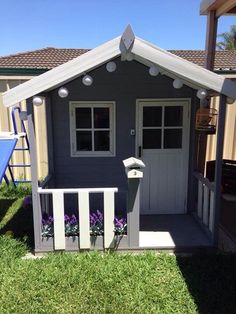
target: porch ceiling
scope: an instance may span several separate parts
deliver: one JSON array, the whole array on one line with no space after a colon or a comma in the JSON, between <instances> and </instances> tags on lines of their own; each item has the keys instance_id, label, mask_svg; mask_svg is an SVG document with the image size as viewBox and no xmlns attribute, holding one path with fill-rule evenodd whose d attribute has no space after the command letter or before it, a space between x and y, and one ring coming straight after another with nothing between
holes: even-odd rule
<instances>
[{"instance_id":1,"label":"porch ceiling","mask_svg":"<svg viewBox=\"0 0 236 314\"><path fill-rule=\"evenodd\" d=\"M118 37L74 59L28 81L6 92L2 95L3 99L3 104L7 107L13 106L19 102L41 93L49 91L67 83L104 64L110 60L119 56L123 59L125 53L121 47L121 37ZM156 46L137 37L134 37L134 41L128 51L131 52L136 60L149 66L154 64L159 67L162 73L172 78L181 78L185 84L193 88L204 88L219 94L223 94L236 100L236 84L230 80L207 70Z\"/></svg>"}]
</instances>

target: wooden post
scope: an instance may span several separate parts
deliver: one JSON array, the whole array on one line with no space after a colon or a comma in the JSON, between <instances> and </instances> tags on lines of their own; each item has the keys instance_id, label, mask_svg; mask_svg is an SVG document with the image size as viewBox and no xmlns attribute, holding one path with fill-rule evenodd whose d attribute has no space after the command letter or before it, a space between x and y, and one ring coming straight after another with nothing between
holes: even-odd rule
<instances>
[{"instance_id":1,"label":"wooden post","mask_svg":"<svg viewBox=\"0 0 236 314\"><path fill-rule=\"evenodd\" d=\"M127 211L127 230L129 247L134 247L134 248L139 246L139 242L140 220L140 179L129 178L128 181L128 190Z\"/></svg>"},{"instance_id":2,"label":"wooden post","mask_svg":"<svg viewBox=\"0 0 236 314\"><path fill-rule=\"evenodd\" d=\"M215 70L214 69L214 65L215 55L216 46L217 28L218 20L216 16L216 12L214 11L209 11L208 15L207 16L207 24L206 37L205 48L206 52L205 61L205 68L211 71Z\"/></svg>"},{"instance_id":3,"label":"wooden post","mask_svg":"<svg viewBox=\"0 0 236 314\"><path fill-rule=\"evenodd\" d=\"M32 112L31 108L28 109L28 133L30 149L31 170L32 190L32 195L33 215L34 235L35 251L36 251L40 250L41 246L41 211L40 200L38 192L38 180L37 165L37 161L36 144L34 128Z\"/></svg>"},{"instance_id":4,"label":"wooden post","mask_svg":"<svg viewBox=\"0 0 236 314\"><path fill-rule=\"evenodd\" d=\"M217 28L218 20L216 16L216 12L214 11L210 11L207 16L207 24L206 37L205 48L206 52L204 66L207 70L214 71L214 64L215 56L216 44ZM198 171L204 174L206 157L207 141L208 136L204 134L200 134L198 138L198 144L200 148L198 152ZM201 101L201 106L208 107L210 106L210 101L205 102L205 99L203 105Z\"/></svg>"},{"instance_id":5,"label":"wooden post","mask_svg":"<svg viewBox=\"0 0 236 314\"><path fill-rule=\"evenodd\" d=\"M221 189L222 167L222 163L224 144L225 119L226 113L226 96L222 95L220 97L219 111L218 120L217 144L216 149L216 158L215 169L214 192L214 197L213 201L214 207L213 205L214 210L213 223L213 237L214 245L217 246L218 244L219 225L221 205Z\"/></svg>"}]
</instances>

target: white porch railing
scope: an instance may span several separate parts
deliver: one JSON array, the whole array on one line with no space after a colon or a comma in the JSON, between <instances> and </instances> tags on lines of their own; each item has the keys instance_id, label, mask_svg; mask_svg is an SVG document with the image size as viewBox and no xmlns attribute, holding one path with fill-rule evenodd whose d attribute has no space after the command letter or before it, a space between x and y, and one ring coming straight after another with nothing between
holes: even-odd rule
<instances>
[{"instance_id":1,"label":"white porch railing","mask_svg":"<svg viewBox=\"0 0 236 314\"><path fill-rule=\"evenodd\" d=\"M214 184L212 183L200 173L195 173L195 176L198 181L198 185L197 206L197 214L199 218L203 223L209 230L212 234L213 233L214 225L214 202L213 204L214 196Z\"/></svg>"},{"instance_id":2,"label":"white porch railing","mask_svg":"<svg viewBox=\"0 0 236 314\"><path fill-rule=\"evenodd\" d=\"M112 248L114 244L114 227L115 205L115 192L118 192L118 188L86 188L52 189L46 189L38 188L38 194L52 194L52 203L54 223L54 250L65 250L66 242L65 235L64 212L64 194L78 194L78 204L79 226L79 249L90 249L90 219L89 196L90 193L103 193L104 201L104 248Z\"/></svg>"}]
</instances>

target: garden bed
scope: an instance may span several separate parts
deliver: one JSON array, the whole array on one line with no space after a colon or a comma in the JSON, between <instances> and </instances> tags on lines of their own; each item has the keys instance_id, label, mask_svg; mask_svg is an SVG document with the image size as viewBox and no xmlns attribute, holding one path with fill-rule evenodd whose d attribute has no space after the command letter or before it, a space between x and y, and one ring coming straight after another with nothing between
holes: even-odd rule
<instances>
[{"instance_id":1,"label":"garden bed","mask_svg":"<svg viewBox=\"0 0 236 314\"><path fill-rule=\"evenodd\" d=\"M97 211L90 214L90 249L95 250L104 250L104 217L101 211L97 210ZM79 251L79 218L74 214L70 215L66 214L64 217L65 231L65 251ZM53 216L43 213L42 218L42 232L41 247L41 251L50 251L54 250L54 220ZM128 248L127 229L127 223L126 218L116 216L114 220L114 249L118 248Z\"/></svg>"}]
</instances>

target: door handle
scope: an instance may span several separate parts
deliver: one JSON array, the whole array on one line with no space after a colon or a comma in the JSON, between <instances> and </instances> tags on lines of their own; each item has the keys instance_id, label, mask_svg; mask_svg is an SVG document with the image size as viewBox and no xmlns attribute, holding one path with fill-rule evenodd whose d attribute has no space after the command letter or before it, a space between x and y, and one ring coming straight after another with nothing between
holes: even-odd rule
<instances>
[{"instance_id":1,"label":"door handle","mask_svg":"<svg viewBox=\"0 0 236 314\"><path fill-rule=\"evenodd\" d=\"M141 157L142 153L142 146L139 146L138 151L138 157Z\"/></svg>"}]
</instances>

